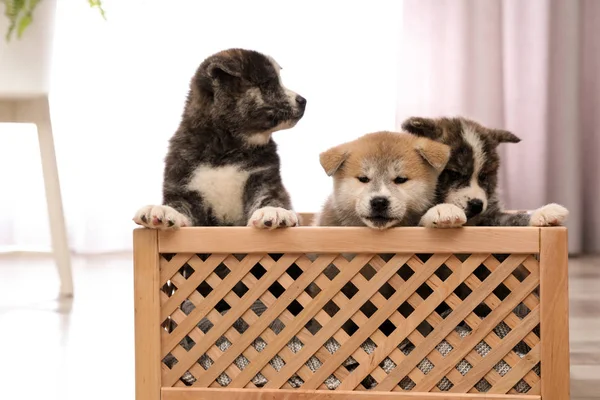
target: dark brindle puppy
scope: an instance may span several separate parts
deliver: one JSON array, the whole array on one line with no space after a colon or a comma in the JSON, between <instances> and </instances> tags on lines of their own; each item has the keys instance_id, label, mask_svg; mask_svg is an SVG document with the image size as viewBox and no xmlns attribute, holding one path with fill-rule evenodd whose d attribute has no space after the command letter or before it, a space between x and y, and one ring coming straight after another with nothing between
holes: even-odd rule
<instances>
[{"instance_id":1,"label":"dark brindle puppy","mask_svg":"<svg viewBox=\"0 0 600 400\"><path fill-rule=\"evenodd\" d=\"M532 212L508 213L502 210L497 194L498 171L500 162L497 147L500 143L517 143L521 140L509 131L487 128L471 120L464 118L441 118L435 119L412 117L403 122L402 129L410 133L439 141L452 147L450 159L438 180L436 206L432 207L423 217L420 224L429 227L456 227L464 225L495 226L546 226L563 224L568 216L568 210L557 204L548 204Z\"/></svg>"},{"instance_id":2,"label":"dark brindle puppy","mask_svg":"<svg viewBox=\"0 0 600 400\"><path fill-rule=\"evenodd\" d=\"M142 207L133 218L135 222L146 227L164 229L186 226L234 226L249 225L261 228L273 228L297 225L298 219L280 176L280 163L275 142L271 139L272 132L293 127L303 116L306 104L304 98L283 86L280 77L280 66L270 57L254 51L239 49L231 49L209 56L198 68L192 80L179 127L171 139L165 162L162 205Z\"/></svg>"}]
</instances>

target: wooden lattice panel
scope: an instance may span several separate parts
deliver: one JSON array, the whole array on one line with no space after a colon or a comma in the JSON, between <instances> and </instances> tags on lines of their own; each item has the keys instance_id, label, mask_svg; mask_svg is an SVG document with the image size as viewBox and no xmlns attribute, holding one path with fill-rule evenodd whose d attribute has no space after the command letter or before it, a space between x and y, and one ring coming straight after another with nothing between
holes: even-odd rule
<instances>
[{"instance_id":1,"label":"wooden lattice panel","mask_svg":"<svg viewBox=\"0 0 600 400\"><path fill-rule=\"evenodd\" d=\"M406 253L384 254L322 254L286 253L226 254L162 253L160 260L160 298L162 387L203 387L396 391L519 394L540 395L540 323L539 300L540 270L537 254L445 253L423 254Z\"/></svg>"}]
</instances>

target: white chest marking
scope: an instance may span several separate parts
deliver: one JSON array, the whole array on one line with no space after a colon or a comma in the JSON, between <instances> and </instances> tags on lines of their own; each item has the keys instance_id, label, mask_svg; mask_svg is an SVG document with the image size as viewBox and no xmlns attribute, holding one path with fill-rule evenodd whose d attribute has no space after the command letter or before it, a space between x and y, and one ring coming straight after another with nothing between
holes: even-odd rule
<instances>
[{"instance_id":1,"label":"white chest marking","mask_svg":"<svg viewBox=\"0 0 600 400\"><path fill-rule=\"evenodd\" d=\"M192 177L187 186L188 190L195 191L199 193L208 206L210 206L215 217L220 221L224 223L238 224L245 223L244 218L244 205L243 198L245 185L251 172L249 171L241 170L238 166L232 165L220 167L212 167L205 165L201 165L193 172Z\"/></svg>"}]
</instances>

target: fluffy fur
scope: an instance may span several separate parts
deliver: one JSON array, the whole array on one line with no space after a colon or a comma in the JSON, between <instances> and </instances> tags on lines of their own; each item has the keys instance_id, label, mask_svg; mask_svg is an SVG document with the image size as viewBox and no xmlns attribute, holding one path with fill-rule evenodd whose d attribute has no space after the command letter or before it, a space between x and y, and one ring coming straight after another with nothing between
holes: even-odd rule
<instances>
[{"instance_id":1,"label":"fluffy fur","mask_svg":"<svg viewBox=\"0 0 600 400\"><path fill-rule=\"evenodd\" d=\"M366 226L378 229L384 229L396 226L416 225L423 214L431 205L434 199L436 180L449 159L449 147L431 140L404 133L377 132L365 135L353 141L331 148L320 155L321 164L327 174L333 177L334 189L315 221L315 225L338 226Z\"/></svg>"},{"instance_id":2,"label":"fluffy fur","mask_svg":"<svg viewBox=\"0 0 600 400\"><path fill-rule=\"evenodd\" d=\"M458 227L464 225L493 226L547 226L564 224L568 215L568 210L557 204L549 204L529 213L524 212L510 213L503 211L498 199L497 191L498 173L500 162L497 148L500 143L517 143L521 140L510 131L487 128L471 120L464 118L440 118L436 119L412 117L402 123L402 129L417 136L429 138L451 146L451 157L444 170L439 177L436 192L436 206L432 207L423 217L420 224L427 227Z\"/></svg>"},{"instance_id":3,"label":"fluffy fur","mask_svg":"<svg viewBox=\"0 0 600 400\"><path fill-rule=\"evenodd\" d=\"M272 136L273 132L293 127L303 116L306 104L304 98L283 86L280 76L280 66L270 57L254 51L239 49L229 49L210 56L200 64L192 80L179 127L171 139L165 162L162 206L151 205L141 208L134 217L135 222L146 227L165 229L187 226L232 226L249 225L261 228L296 226L298 220L280 176L280 162Z\"/></svg>"}]
</instances>

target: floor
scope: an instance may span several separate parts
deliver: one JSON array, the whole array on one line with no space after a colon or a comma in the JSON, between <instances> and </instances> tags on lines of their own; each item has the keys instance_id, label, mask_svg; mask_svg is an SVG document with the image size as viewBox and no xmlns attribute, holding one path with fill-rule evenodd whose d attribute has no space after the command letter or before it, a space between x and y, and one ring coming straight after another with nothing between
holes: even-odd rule
<instances>
[{"instance_id":1,"label":"floor","mask_svg":"<svg viewBox=\"0 0 600 400\"><path fill-rule=\"evenodd\" d=\"M2 398L15 400L43 398L47 400L93 400L97 399L134 400L132 260L130 254L74 258L75 296L73 301L56 301L58 282L52 260L44 255L0 255L0 382L2 386ZM572 400L600 399L600 257L578 257L570 260Z\"/></svg>"},{"instance_id":2,"label":"floor","mask_svg":"<svg viewBox=\"0 0 600 400\"><path fill-rule=\"evenodd\" d=\"M132 259L130 255L75 258L74 262L75 294L74 301L56 301L58 282L54 264L47 256L0 256L0 380L3 384L1 399L90 400L134 400L134 375L133 296Z\"/></svg>"}]
</instances>

